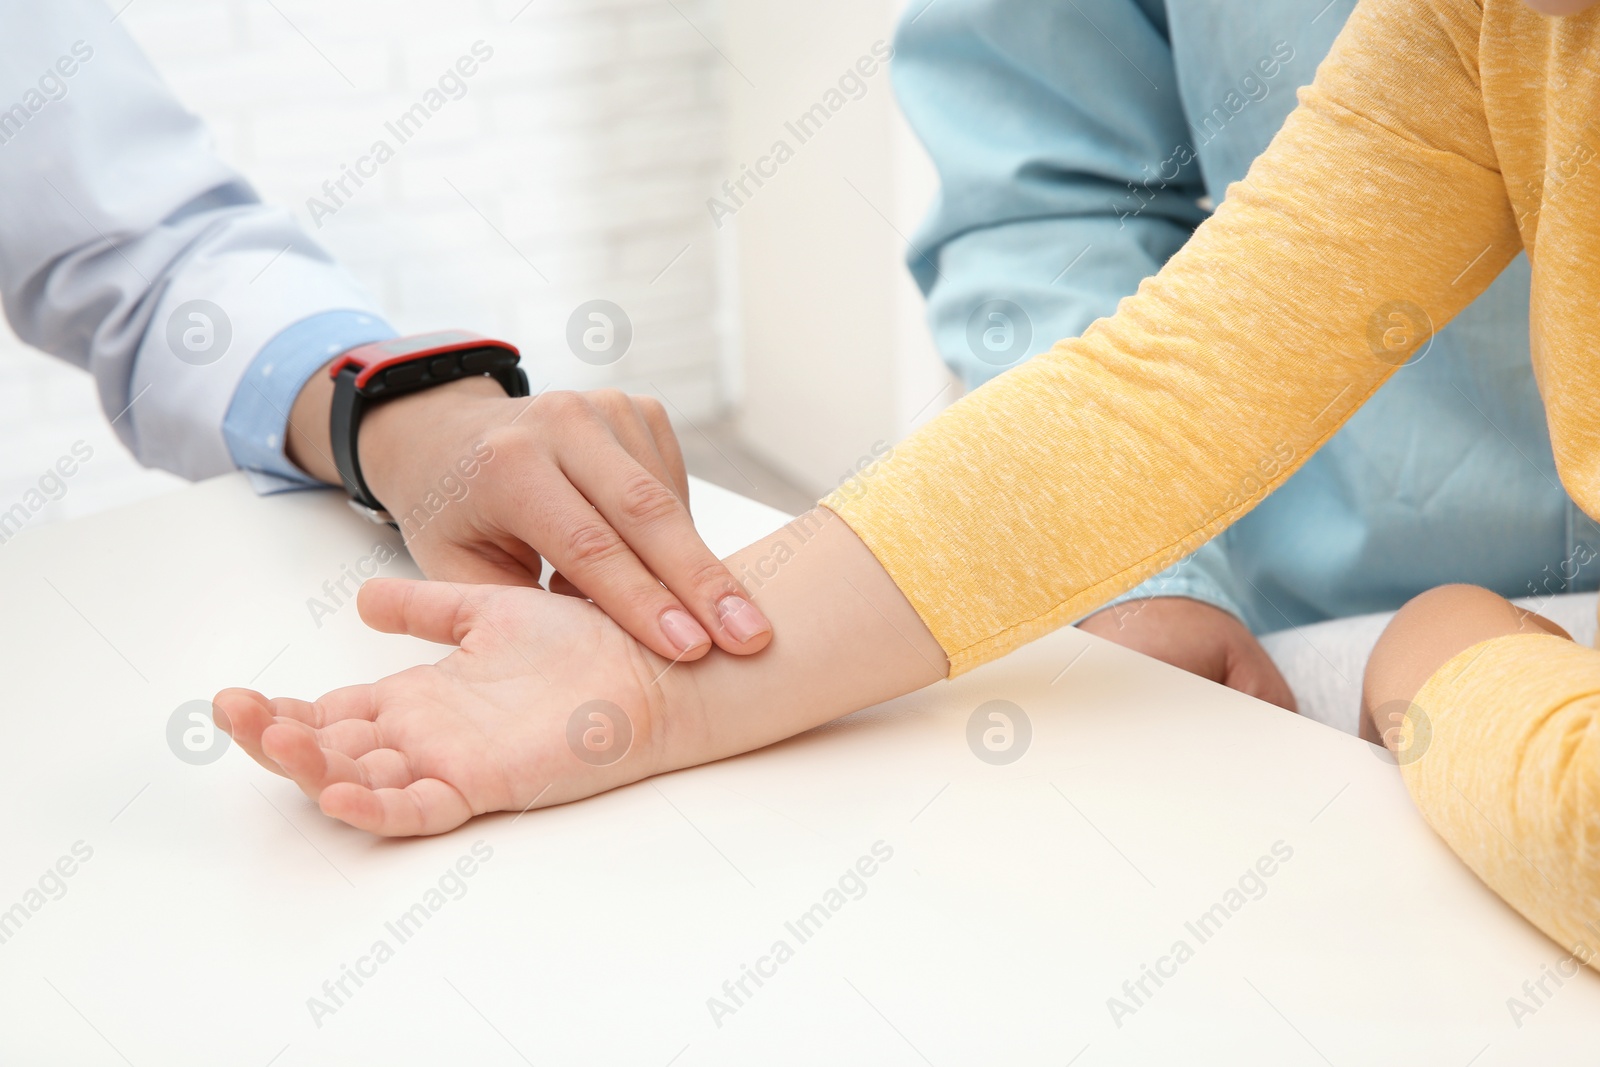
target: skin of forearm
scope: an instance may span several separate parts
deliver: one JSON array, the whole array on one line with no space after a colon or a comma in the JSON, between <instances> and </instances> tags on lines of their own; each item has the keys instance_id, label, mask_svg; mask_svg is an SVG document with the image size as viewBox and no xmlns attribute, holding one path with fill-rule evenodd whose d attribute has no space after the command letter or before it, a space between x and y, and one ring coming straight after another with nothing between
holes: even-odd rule
<instances>
[{"instance_id":1,"label":"skin of forearm","mask_svg":"<svg viewBox=\"0 0 1600 1067\"><path fill-rule=\"evenodd\" d=\"M756 656L737 657L718 651L700 661L671 668L686 673L688 697L666 719L666 733L661 739L662 770L679 769L762 747L868 706L920 689L947 676L949 667L944 651L878 561L842 519L821 506L726 559L730 569L774 624L772 644Z\"/></svg>"},{"instance_id":2,"label":"skin of forearm","mask_svg":"<svg viewBox=\"0 0 1600 1067\"><path fill-rule=\"evenodd\" d=\"M451 410L464 396L504 397L502 386L484 375L452 382L372 406L363 417L358 440L359 459L369 484L382 480L383 471L405 460L408 441L418 441L417 427L431 425L434 410ZM329 373L331 363L320 368L300 390L290 413L286 437L287 457L311 477L330 484L342 482L333 460L330 436L330 415L334 385Z\"/></svg>"},{"instance_id":3,"label":"skin of forearm","mask_svg":"<svg viewBox=\"0 0 1600 1067\"><path fill-rule=\"evenodd\" d=\"M1571 635L1553 621L1511 603L1491 591L1470 585L1441 586L1412 599L1394 615L1371 653L1364 676L1360 736L1373 744L1389 744L1397 735L1389 732L1401 725L1404 714L1429 678L1459 653L1483 641L1509 635L1545 633L1571 640Z\"/></svg>"}]
</instances>

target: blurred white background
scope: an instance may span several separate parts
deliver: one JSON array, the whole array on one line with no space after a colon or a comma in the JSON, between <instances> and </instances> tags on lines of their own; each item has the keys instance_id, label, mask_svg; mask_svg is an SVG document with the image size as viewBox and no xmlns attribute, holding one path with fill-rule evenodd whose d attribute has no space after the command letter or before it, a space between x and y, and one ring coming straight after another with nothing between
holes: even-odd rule
<instances>
[{"instance_id":1,"label":"blurred white background","mask_svg":"<svg viewBox=\"0 0 1600 1067\"><path fill-rule=\"evenodd\" d=\"M664 398L697 474L792 510L837 484L878 441L891 442L959 395L933 352L902 257L934 187L929 167L897 112L885 70L801 143L786 126L824 99L846 71L891 40L898 0L470 0L111 0L180 97L210 122L222 150L270 200L284 204L374 292L402 333L458 326L508 338L523 348L534 388L611 385ZM90 442L97 456L32 525L100 510L181 485L174 477L140 468L113 438L87 376L28 349L6 333L0 340L0 503L14 500L78 438ZM309 204L397 118L480 40L494 50L477 75L332 216L314 221ZM618 364L592 368L568 351L564 330L574 307L595 297L613 300L631 316L635 339ZM781 139L795 153L717 225L711 204Z\"/></svg>"}]
</instances>

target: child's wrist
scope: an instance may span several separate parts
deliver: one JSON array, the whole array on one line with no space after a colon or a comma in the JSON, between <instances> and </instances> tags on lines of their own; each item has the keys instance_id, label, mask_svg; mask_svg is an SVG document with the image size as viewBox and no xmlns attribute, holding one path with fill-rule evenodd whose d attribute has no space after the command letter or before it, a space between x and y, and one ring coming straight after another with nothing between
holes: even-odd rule
<instances>
[{"instance_id":1,"label":"child's wrist","mask_svg":"<svg viewBox=\"0 0 1600 1067\"><path fill-rule=\"evenodd\" d=\"M705 668L713 660L739 658L714 647L705 658L691 663L678 663L666 670L656 683L657 690L648 759L651 765L650 775L663 774L709 762L721 756L714 751L714 735L707 702L708 679Z\"/></svg>"}]
</instances>

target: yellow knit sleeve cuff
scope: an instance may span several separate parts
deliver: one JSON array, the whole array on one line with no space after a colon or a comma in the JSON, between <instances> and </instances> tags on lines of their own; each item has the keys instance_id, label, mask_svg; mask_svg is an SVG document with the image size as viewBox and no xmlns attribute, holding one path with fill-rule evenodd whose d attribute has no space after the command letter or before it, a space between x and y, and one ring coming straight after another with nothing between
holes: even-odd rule
<instances>
[{"instance_id":1,"label":"yellow knit sleeve cuff","mask_svg":"<svg viewBox=\"0 0 1600 1067\"><path fill-rule=\"evenodd\" d=\"M1423 684L1407 717L1413 737L1401 771L1423 816L1458 855L1495 892L1582 962L1593 964L1600 953L1600 652L1549 635L1511 635L1479 643L1452 658Z\"/></svg>"}]
</instances>

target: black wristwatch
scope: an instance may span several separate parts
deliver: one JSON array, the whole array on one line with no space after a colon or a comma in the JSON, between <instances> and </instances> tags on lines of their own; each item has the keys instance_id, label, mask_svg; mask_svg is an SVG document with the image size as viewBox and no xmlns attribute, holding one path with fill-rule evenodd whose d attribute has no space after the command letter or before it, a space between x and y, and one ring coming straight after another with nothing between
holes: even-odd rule
<instances>
[{"instance_id":1,"label":"black wristwatch","mask_svg":"<svg viewBox=\"0 0 1600 1067\"><path fill-rule=\"evenodd\" d=\"M362 416L369 404L473 376L492 376L512 398L530 395L526 374L518 365L521 355L514 345L464 331L452 330L362 345L345 352L329 369L335 383L330 416L330 435L334 460L353 508L372 521L393 524L393 520L368 487L362 475L358 457L358 438Z\"/></svg>"}]
</instances>

